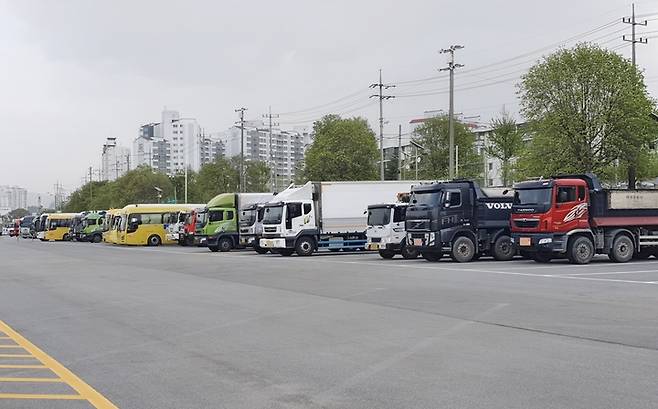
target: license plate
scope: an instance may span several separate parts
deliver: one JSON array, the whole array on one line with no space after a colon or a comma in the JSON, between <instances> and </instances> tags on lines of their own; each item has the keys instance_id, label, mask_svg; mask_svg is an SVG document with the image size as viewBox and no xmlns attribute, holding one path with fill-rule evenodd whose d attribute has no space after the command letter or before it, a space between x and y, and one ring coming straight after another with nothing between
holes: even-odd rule
<instances>
[{"instance_id":1,"label":"license plate","mask_svg":"<svg viewBox=\"0 0 658 409\"><path fill-rule=\"evenodd\" d=\"M413 241L413 245L416 246L422 246L423 244L423 239L414 239Z\"/></svg>"},{"instance_id":2,"label":"license plate","mask_svg":"<svg viewBox=\"0 0 658 409\"><path fill-rule=\"evenodd\" d=\"M378 250L379 248L379 244L370 244L369 247L370 250Z\"/></svg>"},{"instance_id":3,"label":"license plate","mask_svg":"<svg viewBox=\"0 0 658 409\"><path fill-rule=\"evenodd\" d=\"M521 237L519 241L520 246L531 246L531 238L527 237Z\"/></svg>"}]
</instances>

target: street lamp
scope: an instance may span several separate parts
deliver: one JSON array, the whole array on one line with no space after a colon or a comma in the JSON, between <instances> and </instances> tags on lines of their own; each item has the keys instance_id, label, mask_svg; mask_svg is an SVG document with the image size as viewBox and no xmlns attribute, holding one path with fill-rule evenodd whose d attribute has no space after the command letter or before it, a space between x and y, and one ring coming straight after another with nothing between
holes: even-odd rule
<instances>
[{"instance_id":1,"label":"street lamp","mask_svg":"<svg viewBox=\"0 0 658 409\"><path fill-rule=\"evenodd\" d=\"M156 186L153 186L157 193L158 201L159 204L161 202L162 194L163 190L160 188Z\"/></svg>"}]
</instances>

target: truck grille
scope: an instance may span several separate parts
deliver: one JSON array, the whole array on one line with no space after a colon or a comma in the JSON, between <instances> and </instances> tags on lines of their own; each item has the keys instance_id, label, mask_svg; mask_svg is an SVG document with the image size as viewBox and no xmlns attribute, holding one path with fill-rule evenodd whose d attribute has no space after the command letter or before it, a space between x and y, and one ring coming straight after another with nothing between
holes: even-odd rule
<instances>
[{"instance_id":1,"label":"truck grille","mask_svg":"<svg viewBox=\"0 0 658 409\"><path fill-rule=\"evenodd\" d=\"M535 228L539 226L539 220L537 219L518 219L514 220L514 225L519 228Z\"/></svg>"},{"instance_id":2,"label":"truck grille","mask_svg":"<svg viewBox=\"0 0 658 409\"><path fill-rule=\"evenodd\" d=\"M406 229L409 230L429 230L429 220L407 220L406 223Z\"/></svg>"},{"instance_id":3,"label":"truck grille","mask_svg":"<svg viewBox=\"0 0 658 409\"><path fill-rule=\"evenodd\" d=\"M264 232L269 233L275 233L277 230L277 228L275 227L264 227Z\"/></svg>"}]
</instances>

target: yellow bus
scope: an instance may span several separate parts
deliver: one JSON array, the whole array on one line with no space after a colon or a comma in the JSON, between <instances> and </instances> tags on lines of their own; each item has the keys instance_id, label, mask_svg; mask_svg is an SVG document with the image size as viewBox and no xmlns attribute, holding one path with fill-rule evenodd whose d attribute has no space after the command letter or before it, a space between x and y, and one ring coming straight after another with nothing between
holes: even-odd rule
<instances>
[{"instance_id":1,"label":"yellow bus","mask_svg":"<svg viewBox=\"0 0 658 409\"><path fill-rule=\"evenodd\" d=\"M110 209L106 214L103 223L103 242L115 244L118 242L118 231L123 213L123 209Z\"/></svg>"},{"instance_id":2,"label":"yellow bus","mask_svg":"<svg viewBox=\"0 0 658 409\"><path fill-rule=\"evenodd\" d=\"M46 222L46 228L44 236L44 241L66 241L70 239L69 230L73 219L78 213L53 213L48 215Z\"/></svg>"},{"instance_id":3,"label":"yellow bus","mask_svg":"<svg viewBox=\"0 0 658 409\"><path fill-rule=\"evenodd\" d=\"M179 213L182 211L190 211L199 205L193 204L139 204L135 205L128 205L122 209L122 216L119 225L117 243L128 245L140 245L157 246L161 244L172 244L177 243L177 240L172 240L167 238L167 230L170 224L174 224L178 222Z\"/></svg>"}]
</instances>

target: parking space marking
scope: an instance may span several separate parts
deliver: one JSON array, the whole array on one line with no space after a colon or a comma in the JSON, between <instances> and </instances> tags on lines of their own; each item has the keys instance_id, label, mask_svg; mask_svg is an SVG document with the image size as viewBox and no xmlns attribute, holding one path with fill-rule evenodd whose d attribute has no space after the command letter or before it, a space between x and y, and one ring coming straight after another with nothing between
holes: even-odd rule
<instances>
[{"instance_id":1,"label":"parking space marking","mask_svg":"<svg viewBox=\"0 0 658 409\"><path fill-rule=\"evenodd\" d=\"M453 268L438 266L420 266L407 263L403 266L410 269L437 270L456 272L464 272L462 271L481 273L505 275L510 275L528 277L534 277L560 279L585 280L590 281L608 282L650 285L656 285L658 282L652 281L645 281L629 280L574 276L554 274L538 274L497 270L492 270L469 268ZM311 260L308 258L304 260L318 262L364 265L383 267L391 267L398 268L404 264L397 263L393 264L389 262L380 263L353 261L327 260Z\"/></svg>"},{"instance_id":2,"label":"parking space marking","mask_svg":"<svg viewBox=\"0 0 658 409\"><path fill-rule=\"evenodd\" d=\"M2 354L1 359L13 359L19 357L36 359L40 364L0 364L0 369L46 369L56 376L34 377L0 377L0 383L62 383L67 385L78 394L72 394L68 393L60 394L18 393L0 393L0 399L57 400L85 400L97 409L118 409L110 401L87 384L58 362L0 320L0 332L8 339L12 340L16 344L0 345L6 349L21 349L28 353L12 354Z\"/></svg>"},{"instance_id":3,"label":"parking space marking","mask_svg":"<svg viewBox=\"0 0 658 409\"><path fill-rule=\"evenodd\" d=\"M558 276L581 276L602 275L614 275L627 274L650 273L658 273L658 270L637 270L635 271L625 271L603 272L578 273L555 274Z\"/></svg>"}]
</instances>

